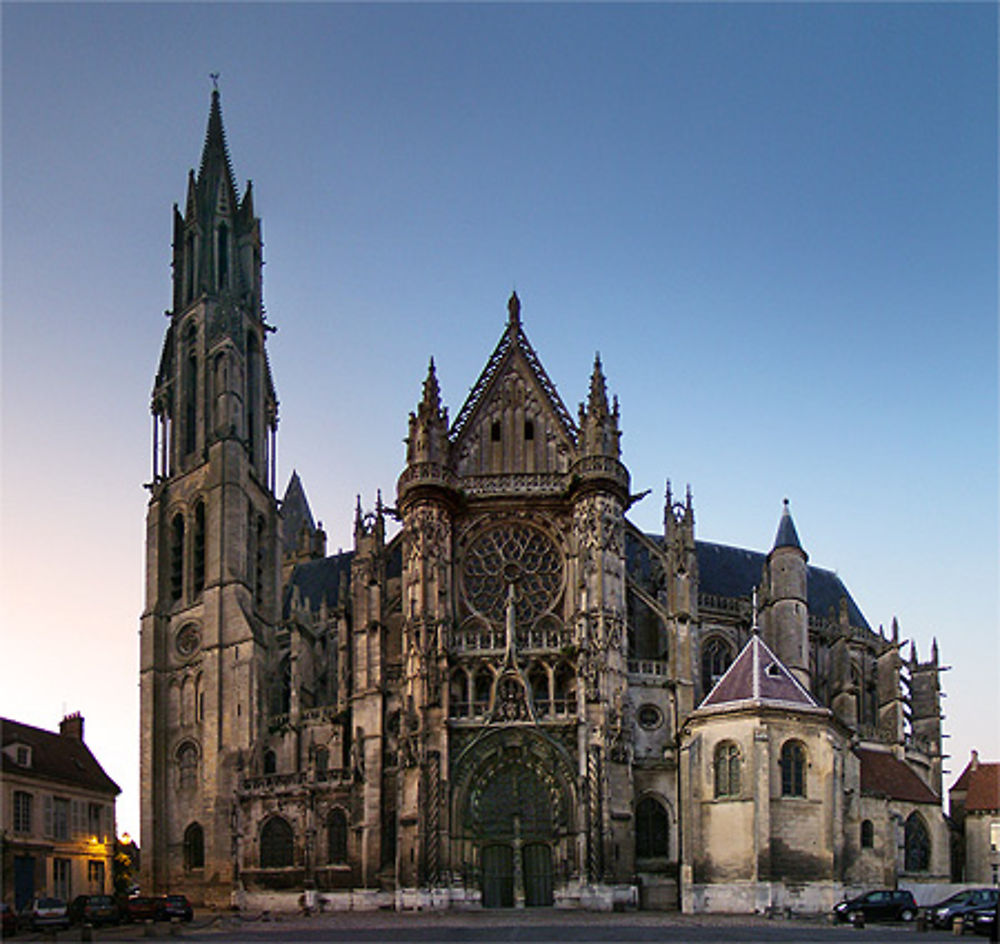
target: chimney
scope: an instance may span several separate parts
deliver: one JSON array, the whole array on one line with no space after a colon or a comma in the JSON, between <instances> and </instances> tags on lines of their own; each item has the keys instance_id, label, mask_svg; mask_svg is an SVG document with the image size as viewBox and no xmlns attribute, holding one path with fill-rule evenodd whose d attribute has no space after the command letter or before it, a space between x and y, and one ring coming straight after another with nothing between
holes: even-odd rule
<instances>
[{"instance_id":1,"label":"chimney","mask_svg":"<svg viewBox=\"0 0 1000 944\"><path fill-rule=\"evenodd\" d=\"M70 737L83 742L84 720L80 712L75 712L64 717L60 724L60 735L64 737Z\"/></svg>"},{"instance_id":2,"label":"chimney","mask_svg":"<svg viewBox=\"0 0 1000 944\"><path fill-rule=\"evenodd\" d=\"M977 770L979 766L979 757L977 749L972 749L971 754L970 769L973 771Z\"/></svg>"}]
</instances>

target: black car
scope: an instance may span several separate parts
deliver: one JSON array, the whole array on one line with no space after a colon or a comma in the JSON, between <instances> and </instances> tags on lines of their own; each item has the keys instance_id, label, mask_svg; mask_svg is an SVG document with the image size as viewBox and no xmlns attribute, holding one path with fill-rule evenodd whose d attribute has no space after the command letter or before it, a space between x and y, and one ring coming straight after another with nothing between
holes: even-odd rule
<instances>
[{"instance_id":1,"label":"black car","mask_svg":"<svg viewBox=\"0 0 1000 944\"><path fill-rule=\"evenodd\" d=\"M866 921L911 921L916 917L918 910L914 897L910 891L882 889L869 892L851 899L840 902L834 909L835 920L854 923L862 919Z\"/></svg>"},{"instance_id":2,"label":"black car","mask_svg":"<svg viewBox=\"0 0 1000 944\"><path fill-rule=\"evenodd\" d=\"M956 917L960 916L964 918L972 912L987 907L995 907L997 899L997 888L979 888L963 890L936 904L926 907L925 912L928 923L937 928L950 929Z\"/></svg>"},{"instance_id":3,"label":"black car","mask_svg":"<svg viewBox=\"0 0 1000 944\"><path fill-rule=\"evenodd\" d=\"M169 920L173 918L177 918L183 921L191 921L193 917L193 909L186 896L179 894L168 894L160 900L158 919L163 920Z\"/></svg>"},{"instance_id":4,"label":"black car","mask_svg":"<svg viewBox=\"0 0 1000 944\"><path fill-rule=\"evenodd\" d=\"M72 923L88 923L93 925L118 924L120 920L120 912L117 904L111 896L105 895L80 895L74 899L69 908L69 917Z\"/></svg>"},{"instance_id":5,"label":"black car","mask_svg":"<svg viewBox=\"0 0 1000 944\"><path fill-rule=\"evenodd\" d=\"M978 934L991 937L994 933L997 921L997 914L998 908L995 903L993 906L978 909L965 916L963 930L972 929Z\"/></svg>"}]
</instances>

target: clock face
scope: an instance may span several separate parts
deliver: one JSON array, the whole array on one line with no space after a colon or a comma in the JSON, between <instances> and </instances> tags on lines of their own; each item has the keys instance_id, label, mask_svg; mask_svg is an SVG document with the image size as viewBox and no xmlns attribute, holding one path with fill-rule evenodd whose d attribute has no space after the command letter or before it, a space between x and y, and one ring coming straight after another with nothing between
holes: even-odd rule
<instances>
[{"instance_id":1,"label":"clock face","mask_svg":"<svg viewBox=\"0 0 1000 944\"><path fill-rule=\"evenodd\" d=\"M521 624L530 624L554 606L562 590L564 571L562 556L552 538L539 529L521 522L489 528L473 540L466 553L462 574L465 597L470 607L481 616L495 623L505 622L510 588L514 588L515 619Z\"/></svg>"},{"instance_id":2,"label":"clock face","mask_svg":"<svg viewBox=\"0 0 1000 944\"><path fill-rule=\"evenodd\" d=\"M193 654L200 647L200 632L197 626L193 624L187 624L178 632L175 641L175 645L178 653L183 657L187 657Z\"/></svg>"}]
</instances>

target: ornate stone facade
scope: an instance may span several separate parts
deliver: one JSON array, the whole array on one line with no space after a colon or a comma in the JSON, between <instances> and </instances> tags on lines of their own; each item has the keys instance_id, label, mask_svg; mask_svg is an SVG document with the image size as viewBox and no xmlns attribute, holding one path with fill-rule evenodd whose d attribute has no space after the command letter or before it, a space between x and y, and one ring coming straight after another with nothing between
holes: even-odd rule
<instances>
[{"instance_id":1,"label":"ornate stone facade","mask_svg":"<svg viewBox=\"0 0 1000 944\"><path fill-rule=\"evenodd\" d=\"M237 198L215 93L200 171L191 175L186 211L175 215L174 304L153 396L154 464L147 532L147 604L142 623L142 837L146 887L221 902L323 896L341 907L527 905L762 908L776 906L804 886L819 905L867 875L862 810L891 837L892 788L865 776L865 746L892 757L924 785L917 800L932 845L941 843L938 661L903 663L897 638L872 631L836 574L809 565L786 507L770 554L696 541L692 494L677 501L667 485L663 534L642 534L626 517L636 497L620 454L619 403L608 398L601 360L593 364L587 397L574 421L525 335L518 296L511 296L501 339L453 423L442 405L433 360L409 428L394 504L357 505L353 550L329 557L297 475L277 500L272 453L277 408L264 348L268 331L260 296L260 228L249 193ZM757 639L804 695L803 703L708 703L707 697ZM782 794L782 743L799 743L809 774L793 801ZM716 797L715 743L726 743L725 793ZM905 715L904 675L913 685L912 716ZM923 863L928 878L936 875L937 851ZM765 809L779 832L760 826Z\"/></svg>"}]
</instances>

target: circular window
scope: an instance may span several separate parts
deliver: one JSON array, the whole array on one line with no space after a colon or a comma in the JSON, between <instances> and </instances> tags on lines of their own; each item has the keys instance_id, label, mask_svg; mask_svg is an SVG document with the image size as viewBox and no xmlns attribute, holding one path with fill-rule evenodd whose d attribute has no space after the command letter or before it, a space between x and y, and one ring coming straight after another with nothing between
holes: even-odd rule
<instances>
[{"instance_id":1,"label":"circular window","mask_svg":"<svg viewBox=\"0 0 1000 944\"><path fill-rule=\"evenodd\" d=\"M186 624L178 633L176 637L175 644L177 650L180 655L186 657L191 655L199 648L200 642L200 633L197 627L193 624Z\"/></svg>"},{"instance_id":2,"label":"circular window","mask_svg":"<svg viewBox=\"0 0 1000 944\"><path fill-rule=\"evenodd\" d=\"M518 623L531 623L554 605L562 588L563 564L561 555L554 541L541 530L522 524L514 524L487 530L474 540L467 551L463 572L463 581L466 598L472 608L487 619L499 623L505 621L511 586L514 590L515 617Z\"/></svg>"},{"instance_id":3,"label":"circular window","mask_svg":"<svg viewBox=\"0 0 1000 944\"><path fill-rule=\"evenodd\" d=\"M640 707L637 714L637 719L640 726L647 730L651 730L660 726L663 720L663 715L659 708L652 704L647 703Z\"/></svg>"}]
</instances>

